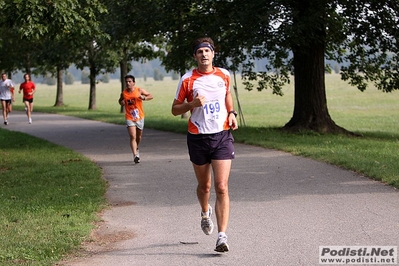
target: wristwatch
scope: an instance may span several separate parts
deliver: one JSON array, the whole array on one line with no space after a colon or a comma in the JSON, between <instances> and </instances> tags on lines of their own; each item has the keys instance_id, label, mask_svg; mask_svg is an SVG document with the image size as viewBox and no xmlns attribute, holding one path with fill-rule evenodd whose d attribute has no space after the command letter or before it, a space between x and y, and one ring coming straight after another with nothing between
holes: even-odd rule
<instances>
[{"instance_id":1,"label":"wristwatch","mask_svg":"<svg viewBox=\"0 0 399 266\"><path fill-rule=\"evenodd\" d=\"M234 114L235 117L237 117L237 112L234 110L232 110L228 113L230 114Z\"/></svg>"}]
</instances>

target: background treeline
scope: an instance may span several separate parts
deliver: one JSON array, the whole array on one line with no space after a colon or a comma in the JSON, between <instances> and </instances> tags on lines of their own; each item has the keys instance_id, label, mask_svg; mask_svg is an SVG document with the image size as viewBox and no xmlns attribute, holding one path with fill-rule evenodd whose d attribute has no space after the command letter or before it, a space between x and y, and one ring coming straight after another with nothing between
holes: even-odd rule
<instances>
[{"instance_id":1,"label":"background treeline","mask_svg":"<svg viewBox=\"0 0 399 266\"><path fill-rule=\"evenodd\" d=\"M139 78L143 78L150 77L157 81L162 81L164 77L170 77L174 80L178 80L181 76L175 72L166 72L159 59L155 59L145 63L141 62L131 62L132 68L133 69L129 72ZM74 64L64 71L63 81L65 85L71 85L75 82L80 82L83 84L90 84L90 79L89 77L90 73L87 67L82 70L77 68ZM35 83L51 85L55 85L57 81L55 76L49 72L45 74L32 74L32 79ZM109 73L104 73L96 77L96 81L107 83L112 79L120 79L120 69L116 69L115 72ZM23 78L24 72L19 70L12 73L11 77L16 84L23 82Z\"/></svg>"}]
</instances>

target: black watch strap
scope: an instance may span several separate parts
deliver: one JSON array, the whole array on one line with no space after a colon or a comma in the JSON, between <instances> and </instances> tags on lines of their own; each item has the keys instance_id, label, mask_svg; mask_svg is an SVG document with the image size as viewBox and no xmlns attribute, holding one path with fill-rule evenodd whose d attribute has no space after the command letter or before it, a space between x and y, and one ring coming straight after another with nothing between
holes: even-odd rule
<instances>
[{"instance_id":1,"label":"black watch strap","mask_svg":"<svg viewBox=\"0 0 399 266\"><path fill-rule=\"evenodd\" d=\"M231 114L231 113L235 115L236 118L237 116L237 112L234 110L233 110L228 113Z\"/></svg>"}]
</instances>

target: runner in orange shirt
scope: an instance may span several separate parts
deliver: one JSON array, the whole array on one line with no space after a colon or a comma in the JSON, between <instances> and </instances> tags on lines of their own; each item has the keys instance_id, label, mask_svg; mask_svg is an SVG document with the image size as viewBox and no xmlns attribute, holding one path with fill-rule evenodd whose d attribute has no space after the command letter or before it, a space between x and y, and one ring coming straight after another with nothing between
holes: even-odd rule
<instances>
[{"instance_id":1,"label":"runner in orange shirt","mask_svg":"<svg viewBox=\"0 0 399 266\"><path fill-rule=\"evenodd\" d=\"M131 75L127 75L125 78L126 85L126 89L123 90L118 101L120 105L125 107L125 114L126 122L128 133L130 137L130 145L133 155L134 161L136 164L140 162L139 148L138 148L141 140L144 127L144 116L143 101L153 100L153 95L145 90L141 88L135 86L135 77Z\"/></svg>"},{"instance_id":2,"label":"runner in orange shirt","mask_svg":"<svg viewBox=\"0 0 399 266\"><path fill-rule=\"evenodd\" d=\"M28 117L28 123L31 124L32 122L31 114L33 110L33 95L36 91L35 85L31 80L31 76L27 72L24 76L24 82L20 84L19 92L20 94L22 90L23 92L23 101L25 105L25 110Z\"/></svg>"}]
</instances>

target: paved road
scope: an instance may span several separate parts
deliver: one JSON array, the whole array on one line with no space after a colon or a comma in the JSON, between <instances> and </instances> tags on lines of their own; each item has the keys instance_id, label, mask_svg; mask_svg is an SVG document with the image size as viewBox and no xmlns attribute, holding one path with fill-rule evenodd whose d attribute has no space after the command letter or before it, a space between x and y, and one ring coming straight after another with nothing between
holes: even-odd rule
<instances>
[{"instance_id":1,"label":"paved road","mask_svg":"<svg viewBox=\"0 0 399 266\"><path fill-rule=\"evenodd\" d=\"M236 154L230 179L231 213L228 235L231 251L226 254L218 254L213 251L217 235L205 236L200 229L199 205L196 200L194 175L188 158L184 135L145 129L140 151L142 162L133 166L125 127L121 126L56 115L34 113L33 124L28 125L25 113L13 112L10 117L10 125L1 127L23 132L72 149L87 156L103 168L105 178L109 183L107 197L112 207L102 214L103 222L93 236L98 241L84 246L86 251L79 257L66 261L61 265L94 265L98 266L119 265L241 265L319 265L318 246L397 246L399 241L399 194L397 190L354 173L326 164L278 151L240 144L236 144ZM216 197L212 193L212 204Z\"/></svg>"}]
</instances>

